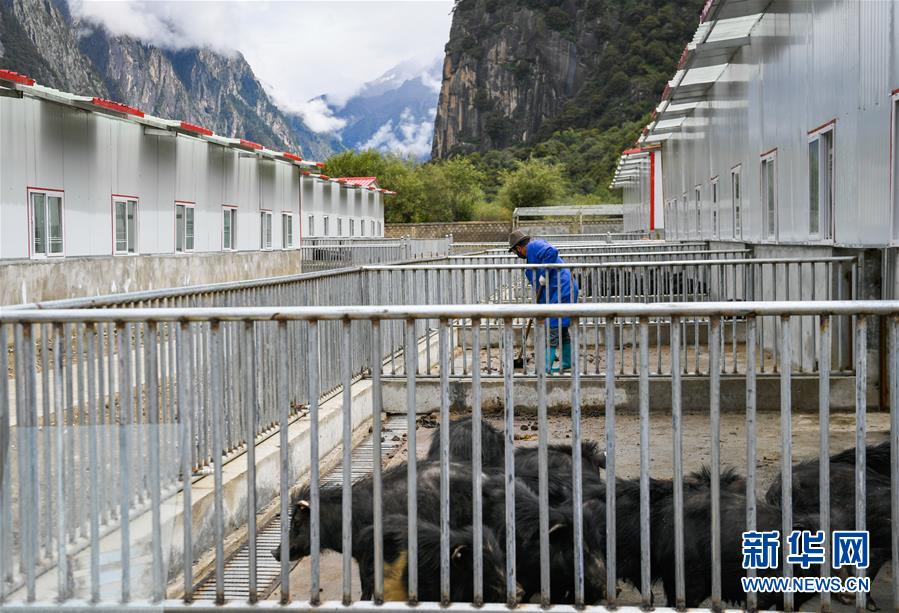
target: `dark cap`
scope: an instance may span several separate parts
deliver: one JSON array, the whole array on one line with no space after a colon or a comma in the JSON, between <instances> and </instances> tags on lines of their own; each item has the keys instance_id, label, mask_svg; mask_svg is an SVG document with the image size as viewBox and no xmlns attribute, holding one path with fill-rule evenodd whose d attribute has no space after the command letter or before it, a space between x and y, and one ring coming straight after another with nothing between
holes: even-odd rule
<instances>
[{"instance_id":1,"label":"dark cap","mask_svg":"<svg viewBox=\"0 0 899 613\"><path fill-rule=\"evenodd\" d=\"M509 251L513 251L515 247L522 243L530 240L530 236L520 229L516 229L511 232L509 236Z\"/></svg>"}]
</instances>

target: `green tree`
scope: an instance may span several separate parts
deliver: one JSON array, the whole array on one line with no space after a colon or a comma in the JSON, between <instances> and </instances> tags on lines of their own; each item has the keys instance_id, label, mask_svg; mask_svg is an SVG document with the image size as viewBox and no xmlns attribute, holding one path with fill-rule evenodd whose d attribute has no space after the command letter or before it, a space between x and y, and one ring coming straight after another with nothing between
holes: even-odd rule
<instances>
[{"instance_id":1,"label":"green tree","mask_svg":"<svg viewBox=\"0 0 899 613\"><path fill-rule=\"evenodd\" d=\"M505 172L502 177L502 186L497 197L500 204L509 209L526 206L538 206L550 204L559 199L566 191L566 181L563 175L563 170L560 165L534 158L520 162L514 170Z\"/></svg>"}]
</instances>

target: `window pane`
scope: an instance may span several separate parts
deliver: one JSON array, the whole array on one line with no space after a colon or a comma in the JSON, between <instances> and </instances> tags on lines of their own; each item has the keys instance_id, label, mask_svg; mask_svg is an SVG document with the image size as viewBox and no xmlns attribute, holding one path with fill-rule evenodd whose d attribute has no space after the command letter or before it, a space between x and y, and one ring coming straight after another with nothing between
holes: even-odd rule
<instances>
[{"instance_id":1,"label":"window pane","mask_svg":"<svg viewBox=\"0 0 899 613\"><path fill-rule=\"evenodd\" d=\"M188 250L193 250L194 246L194 208L190 207L185 207L185 248Z\"/></svg>"},{"instance_id":2,"label":"window pane","mask_svg":"<svg viewBox=\"0 0 899 613\"><path fill-rule=\"evenodd\" d=\"M773 159L766 162L765 167L767 201L768 223L768 235L772 237L775 235L776 223L776 214L774 164Z\"/></svg>"},{"instance_id":3,"label":"window pane","mask_svg":"<svg viewBox=\"0 0 899 613\"><path fill-rule=\"evenodd\" d=\"M125 201L115 201L115 252L125 252L127 247L126 207Z\"/></svg>"},{"instance_id":4,"label":"window pane","mask_svg":"<svg viewBox=\"0 0 899 613\"><path fill-rule=\"evenodd\" d=\"M128 245L128 250L131 254L136 252L136 240L137 236L136 227L136 208L137 204L136 201L128 201L127 205L128 223L127 229Z\"/></svg>"},{"instance_id":5,"label":"window pane","mask_svg":"<svg viewBox=\"0 0 899 613\"><path fill-rule=\"evenodd\" d=\"M47 200L48 204L49 228L49 244L50 252L55 254L63 252L63 231L62 208L62 198L57 196L48 196Z\"/></svg>"},{"instance_id":6,"label":"window pane","mask_svg":"<svg viewBox=\"0 0 899 613\"><path fill-rule=\"evenodd\" d=\"M821 136L823 164L820 165L823 176L823 209L821 212L819 224L823 229L824 238L832 238L832 218L834 191L834 179L833 164L834 150L833 131L830 131Z\"/></svg>"},{"instance_id":7,"label":"window pane","mask_svg":"<svg viewBox=\"0 0 899 613\"><path fill-rule=\"evenodd\" d=\"M184 228L185 224L184 219L184 213L185 207L182 205L176 205L176 235L175 248L177 252L184 251Z\"/></svg>"},{"instance_id":8,"label":"window pane","mask_svg":"<svg viewBox=\"0 0 899 613\"><path fill-rule=\"evenodd\" d=\"M819 193L819 142L817 139L809 142L809 231L811 235L819 235L819 212L820 208Z\"/></svg>"},{"instance_id":9,"label":"window pane","mask_svg":"<svg viewBox=\"0 0 899 613\"><path fill-rule=\"evenodd\" d=\"M223 248L228 249L232 249L231 234L231 224L232 220L231 215L231 210L225 208L223 218Z\"/></svg>"},{"instance_id":10,"label":"window pane","mask_svg":"<svg viewBox=\"0 0 899 613\"><path fill-rule=\"evenodd\" d=\"M39 254L47 254L46 241L47 220L46 195L39 193L32 193L31 198L32 202L33 234L34 253Z\"/></svg>"}]
</instances>

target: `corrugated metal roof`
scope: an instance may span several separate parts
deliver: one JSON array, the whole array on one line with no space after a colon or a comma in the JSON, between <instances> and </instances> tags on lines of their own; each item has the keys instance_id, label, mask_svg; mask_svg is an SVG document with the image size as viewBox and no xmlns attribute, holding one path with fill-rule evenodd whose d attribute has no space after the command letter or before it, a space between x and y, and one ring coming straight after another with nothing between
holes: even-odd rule
<instances>
[{"instance_id":1,"label":"corrugated metal roof","mask_svg":"<svg viewBox=\"0 0 899 613\"><path fill-rule=\"evenodd\" d=\"M377 177L372 176L370 177L341 177L339 180L351 185L367 188L372 187L378 188L377 181Z\"/></svg>"},{"instance_id":2,"label":"corrugated metal roof","mask_svg":"<svg viewBox=\"0 0 899 613\"><path fill-rule=\"evenodd\" d=\"M324 165L318 162L304 160L301 156L288 152L280 152L268 149L260 144L245 139L221 136L204 127L187 122L156 117L145 113L139 109L118 102L90 96L83 96L50 88L39 84L29 77L7 70L0 70L0 89L17 91L29 97L78 108L90 112L105 115L123 121L140 124L153 129L166 131L207 141L215 144L272 159L276 158L304 168L319 168Z\"/></svg>"}]
</instances>

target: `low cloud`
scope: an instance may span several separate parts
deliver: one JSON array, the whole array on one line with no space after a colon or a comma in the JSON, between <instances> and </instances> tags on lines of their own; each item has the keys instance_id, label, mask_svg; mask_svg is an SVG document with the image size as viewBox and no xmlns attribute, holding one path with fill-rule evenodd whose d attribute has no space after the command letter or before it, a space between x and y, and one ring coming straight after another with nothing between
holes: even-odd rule
<instances>
[{"instance_id":1,"label":"low cloud","mask_svg":"<svg viewBox=\"0 0 899 613\"><path fill-rule=\"evenodd\" d=\"M373 148L382 151L414 156L420 158L427 157L430 153L434 127L433 118L436 109L432 110L424 120L414 117L410 109L406 108L401 114L396 126L392 120L382 125L369 140L362 145L361 149Z\"/></svg>"},{"instance_id":2,"label":"low cloud","mask_svg":"<svg viewBox=\"0 0 899 613\"><path fill-rule=\"evenodd\" d=\"M287 102L275 96L276 103L284 110L300 115L305 125L314 132L319 133L337 132L346 126L346 120L335 116L332 109L323 98L315 98L305 102L297 104Z\"/></svg>"}]
</instances>

